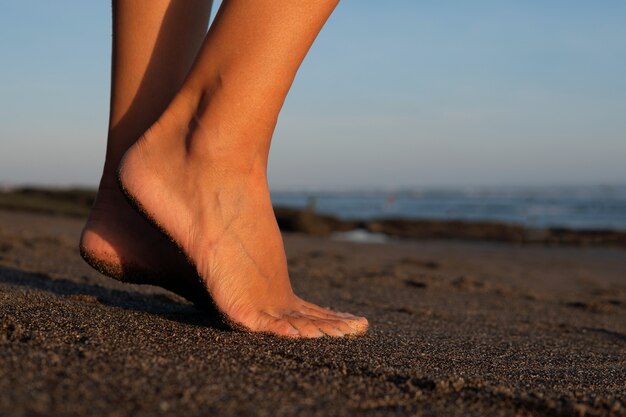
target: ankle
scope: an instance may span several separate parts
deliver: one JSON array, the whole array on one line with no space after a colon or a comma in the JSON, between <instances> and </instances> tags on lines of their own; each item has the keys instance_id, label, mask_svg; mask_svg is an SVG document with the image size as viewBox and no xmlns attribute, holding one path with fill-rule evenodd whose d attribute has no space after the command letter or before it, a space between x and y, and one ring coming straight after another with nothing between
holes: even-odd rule
<instances>
[{"instance_id":1,"label":"ankle","mask_svg":"<svg viewBox=\"0 0 626 417\"><path fill-rule=\"evenodd\" d=\"M198 89L183 89L175 99L156 125L145 136L159 137L159 141L165 139L173 149L180 149L183 144L186 159L209 166L213 169L219 169L255 175L265 179L270 142L276 123L276 119L268 119L260 115L238 113L240 106L228 97L219 83L215 86Z\"/></svg>"}]
</instances>

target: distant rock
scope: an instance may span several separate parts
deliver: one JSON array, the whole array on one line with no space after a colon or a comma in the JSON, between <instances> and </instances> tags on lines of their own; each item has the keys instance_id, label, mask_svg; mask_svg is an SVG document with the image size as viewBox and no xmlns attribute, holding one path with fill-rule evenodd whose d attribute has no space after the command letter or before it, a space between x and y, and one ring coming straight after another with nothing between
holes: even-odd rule
<instances>
[{"instance_id":1,"label":"distant rock","mask_svg":"<svg viewBox=\"0 0 626 417\"><path fill-rule=\"evenodd\" d=\"M332 232L349 231L356 229L359 225L356 221L344 221L334 216L317 214L310 210L306 209L298 209L282 207L275 207L274 210L280 229L284 231L299 232L314 235L322 236L331 234Z\"/></svg>"}]
</instances>

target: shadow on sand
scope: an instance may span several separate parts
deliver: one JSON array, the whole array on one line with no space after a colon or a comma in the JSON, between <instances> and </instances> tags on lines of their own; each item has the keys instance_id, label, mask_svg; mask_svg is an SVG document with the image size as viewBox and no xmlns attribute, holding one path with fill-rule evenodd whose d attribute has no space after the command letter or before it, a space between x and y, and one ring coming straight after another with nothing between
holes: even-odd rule
<instances>
[{"instance_id":1,"label":"shadow on sand","mask_svg":"<svg viewBox=\"0 0 626 417\"><path fill-rule=\"evenodd\" d=\"M61 296L85 296L92 297L93 302L108 306L158 315L167 319L185 324L206 327L210 327L223 331L232 331L216 312L200 310L193 305L176 299L165 294L147 294L133 291L130 287L128 291L108 288L97 284L89 283L81 283L62 278L53 278L44 273L27 271L0 265L0 284L26 287L32 289L46 292Z\"/></svg>"}]
</instances>

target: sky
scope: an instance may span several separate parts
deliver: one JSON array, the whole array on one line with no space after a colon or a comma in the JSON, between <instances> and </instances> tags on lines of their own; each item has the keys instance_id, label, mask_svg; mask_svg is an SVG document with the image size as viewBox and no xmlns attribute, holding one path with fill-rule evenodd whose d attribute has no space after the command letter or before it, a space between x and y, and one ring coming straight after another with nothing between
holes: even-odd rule
<instances>
[{"instance_id":1,"label":"sky","mask_svg":"<svg viewBox=\"0 0 626 417\"><path fill-rule=\"evenodd\" d=\"M339 4L302 65L280 117L270 154L269 181L273 189L342 189L533 185L608 185L626 182L626 1L535 0L515 1L451 1L443 0L397 1L344 0ZM34 184L96 186L103 162L106 139L110 69L111 11L108 1L0 0L0 185Z\"/></svg>"}]
</instances>

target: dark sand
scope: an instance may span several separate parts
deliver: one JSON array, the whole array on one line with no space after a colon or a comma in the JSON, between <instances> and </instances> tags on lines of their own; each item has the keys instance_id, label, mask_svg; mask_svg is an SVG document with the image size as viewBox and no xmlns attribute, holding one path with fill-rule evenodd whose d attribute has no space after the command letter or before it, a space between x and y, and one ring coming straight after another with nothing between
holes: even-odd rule
<instances>
[{"instance_id":1,"label":"dark sand","mask_svg":"<svg viewBox=\"0 0 626 417\"><path fill-rule=\"evenodd\" d=\"M372 326L368 336L356 339L286 340L225 330L192 306L160 289L119 284L90 270L79 257L75 246L83 220L0 210L0 416L119 416L142 415L200 416L222 415L300 416L473 415L626 415L626 250L617 248L560 248L446 241L403 242L383 245L347 243L297 235L285 235L294 285L299 293L315 302L368 316Z\"/></svg>"}]
</instances>

